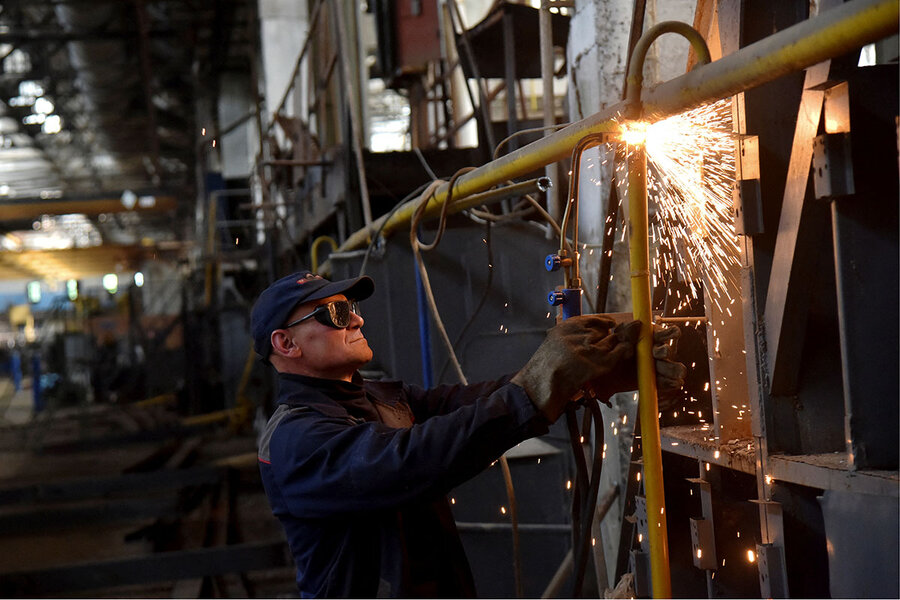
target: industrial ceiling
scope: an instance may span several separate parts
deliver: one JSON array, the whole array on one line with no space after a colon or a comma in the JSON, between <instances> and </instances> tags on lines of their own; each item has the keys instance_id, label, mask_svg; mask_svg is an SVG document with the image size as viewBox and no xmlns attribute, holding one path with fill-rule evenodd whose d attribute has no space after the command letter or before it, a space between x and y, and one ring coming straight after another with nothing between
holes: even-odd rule
<instances>
[{"instance_id":1,"label":"industrial ceiling","mask_svg":"<svg viewBox=\"0 0 900 600\"><path fill-rule=\"evenodd\" d=\"M220 75L247 74L248 85L256 48L255 2L248 0L14 0L0 4L0 270L0 279L60 277L60 272L44 271L37 254L50 254L53 264L69 263L66 273L73 278L101 273L122 262L122 256L143 256L126 248L155 252L160 245L179 246L189 238L199 170L205 163L201 141L214 139L218 126L215 120ZM91 260L75 259L75 249L93 248ZM56 242L34 236L33 232L53 232Z\"/></svg>"}]
</instances>

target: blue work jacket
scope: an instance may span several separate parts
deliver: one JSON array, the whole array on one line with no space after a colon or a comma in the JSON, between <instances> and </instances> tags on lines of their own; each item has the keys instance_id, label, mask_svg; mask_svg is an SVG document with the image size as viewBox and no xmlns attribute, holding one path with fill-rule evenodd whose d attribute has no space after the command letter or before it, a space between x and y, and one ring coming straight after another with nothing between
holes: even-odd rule
<instances>
[{"instance_id":1,"label":"blue work jacket","mask_svg":"<svg viewBox=\"0 0 900 600\"><path fill-rule=\"evenodd\" d=\"M547 433L548 425L521 388L505 379L467 386L443 386L430 390L395 382L364 381L357 373L353 382L334 381L280 373L278 405L259 440L259 461L263 483L273 511L284 527L297 569L297 583L301 597L472 597L476 592L446 495L453 488L477 474L509 448L530 437Z\"/></svg>"}]
</instances>

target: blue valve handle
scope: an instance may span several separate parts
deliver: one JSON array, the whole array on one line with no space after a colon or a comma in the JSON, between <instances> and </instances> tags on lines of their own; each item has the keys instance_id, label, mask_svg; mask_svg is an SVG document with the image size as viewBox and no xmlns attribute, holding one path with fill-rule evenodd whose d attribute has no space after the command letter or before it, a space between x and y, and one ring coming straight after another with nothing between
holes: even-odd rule
<instances>
[{"instance_id":1,"label":"blue valve handle","mask_svg":"<svg viewBox=\"0 0 900 600\"><path fill-rule=\"evenodd\" d=\"M546 256L545 262L545 266L548 271L552 272L558 270L560 267L562 262L561 257L557 254L550 254ZM550 304L553 304L552 300Z\"/></svg>"},{"instance_id":2,"label":"blue valve handle","mask_svg":"<svg viewBox=\"0 0 900 600\"><path fill-rule=\"evenodd\" d=\"M558 254L548 254L545 259L545 266L548 271L557 271L560 267L572 265L572 259L562 257Z\"/></svg>"},{"instance_id":3,"label":"blue valve handle","mask_svg":"<svg viewBox=\"0 0 900 600\"><path fill-rule=\"evenodd\" d=\"M581 304L582 289L578 288L569 288L564 290L550 292L548 296L548 302L553 306L557 306L562 305L562 316L564 320L574 316L582 315Z\"/></svg>"}]
</instances>

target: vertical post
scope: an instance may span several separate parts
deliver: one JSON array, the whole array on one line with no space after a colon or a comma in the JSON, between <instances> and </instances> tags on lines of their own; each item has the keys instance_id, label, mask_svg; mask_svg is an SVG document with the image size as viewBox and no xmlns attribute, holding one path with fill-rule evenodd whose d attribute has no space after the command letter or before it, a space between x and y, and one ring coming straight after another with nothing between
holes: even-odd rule
<instances>
[{"instance_id":1,"label":"vertical post","mask_svg":"<svg viewBox=\"0 0 900 600\"><path fill-rule=\"evenodd\" d=\"M516 104L516 64L515 35L512 12L504 10L502 18L504 54L504 72L506 83L507 129L507 135L513 135L518 129L518 122ZM508 142L509 153L518 147L518 140L514 138Z\"/></svg>"},{"instance_id":2,"label":"vertical post","mask_svg":"<svg viewBox=\"0 0 900 600\"><path fill-rule=\"evenodd\" d=\"M633 316L643 323L636 351L639 399L639 410L646 494L652 594L654 598L671 598L666 517L658 412L658 401L654 362L652 355L652 327L649 252L649 227L647 193L647 158L643 143L627 147L628 189L628 226Z\"/></svg>"},{"instance_id":3,"label":"vertical post","mask_svg":"<svg viewBox=\"0 0 900 600\"><path fill-rule=\"evenodd\" d=\"M555 125L554 66L554 59L552 33L552 22L549 10L549 0L543 0L539 12L539 36L541 61L543 111L543 124L546 129ZM548 212L555 220L559 220L561 212L559 201L559 188L557 179L558 169L558 163L554 162L545 166L545 174L554 184L547 193ZM544 132L545 136L550 134L552 130L548 129Z\"/></svg>"},{"instance_id":4,"label":"vertical post","mask_svg":"<svg viewBox=\"0 0 900 600\"><path fill-rule=\"evenodd\" d=\"M41 360L39 350L35 348L32 358L32 384L34 408L34 413L36 414L43 411L44 407L41 382Z\"/></svg>"},{"instance_id":5,"label":"vertical post","mask_svg":"<svg viewBox=\"0 0 900 600\"><path fill-rule=\"evenodd\" d=\"M9 362L15 392L19 392L22 388L22 381L23 377L21 360L21 356L18 350L13 350Z\"/></svg>"},{"instance_id":6,"label":"vertical post","mask_svg":"<svg viewBox=\"0 0 900 600\"><path fill-rule=\"evenodd\" d=\"M516 67L515 30L512 11L503 10L502 24L503 28L504 60L504 71L506 86L507 124L507 136L511 136L518 131L518 121L516 105ZM519 147L518 138L511 138L507 145L509 153L513 151ZM502 212L507 213L511 210L511 202L507 199L502 202ZM490 114L490 108L488 104L488 114Z\"/></svg>"},{"instance_id":7,"label":"vertical post","mask_svg":"<svg viewBox=\"0 0 900 600\"><path fill-rule=\"evenodd\" d=\"M356 162L356 168L359 181L359 187L360 199L365 227L369 227L372 222L372 216L362 149L363 145L361 124L360 119L362 109L354 110L354 92L356 88L351 71L352 62L350 55L350 46L345 18L342 4L334 3L332 13L335 23L338 51L340 58L342 77L341 82L343 90L343 107L350 122L349 138L342 141L350 145Z\"/></svg>"}]
</instances>

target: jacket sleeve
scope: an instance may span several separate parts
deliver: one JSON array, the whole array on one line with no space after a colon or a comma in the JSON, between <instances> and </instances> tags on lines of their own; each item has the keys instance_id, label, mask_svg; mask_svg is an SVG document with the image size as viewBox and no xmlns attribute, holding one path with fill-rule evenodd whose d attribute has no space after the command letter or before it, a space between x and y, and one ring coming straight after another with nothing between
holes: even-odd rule
<instances>
[{"instance_id":1,"label":"jacket sleeve","mask_svg":"<svg viewBox=\"0 0 900 600\"><path fill-rule=\"evenodd\" d=\"M275 430L270 441L270 473L285 511L299 518L328 518L351 512L392 508L414 500L441 495L481 471L506 450L523 440L547 432L548 424L536 411L522 388L514 384L506 384L480 399L447 414L437 416L408 428L391 428L376 422L355 423L309 411L286 418Z\"/></svg>"},{"instance_id":2,"label":"jacket sleeve","mask_svg":"<svg viewBox=\"0 0 900 600\"><path fill-rule=\"evenodd\" d=\"M508 384L513 375L511 374L495 380L466 385L457 384L453 385L441 385L427 390L417 385L403 384L403 400L407 402L411 408L417 422L422 422L433 416L447 414L463 406L469 405L479 399L489 395Z\"/></svg>"}]
</instances>

